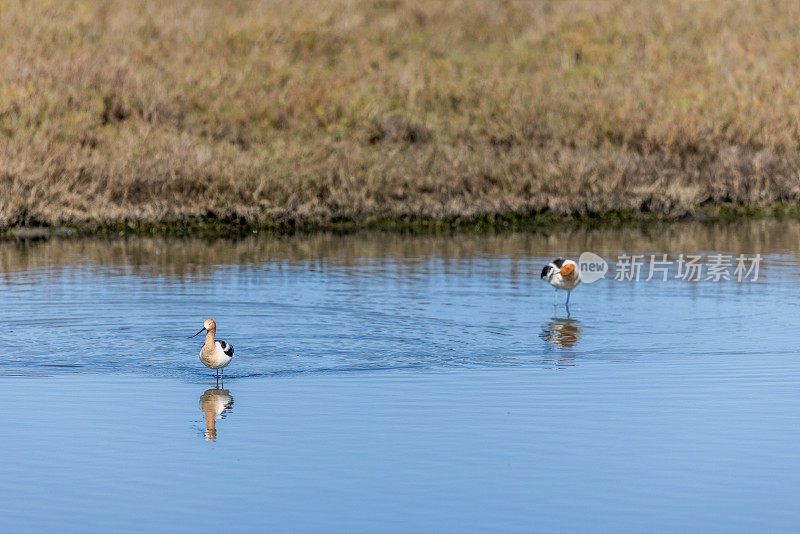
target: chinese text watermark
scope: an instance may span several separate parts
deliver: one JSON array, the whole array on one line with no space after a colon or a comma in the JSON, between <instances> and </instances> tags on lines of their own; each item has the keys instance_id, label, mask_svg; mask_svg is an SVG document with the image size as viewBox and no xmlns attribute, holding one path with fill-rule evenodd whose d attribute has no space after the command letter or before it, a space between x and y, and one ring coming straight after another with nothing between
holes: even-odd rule
<instances>
[{"instance_id":1,"label":"chinese text watermark","mask_svg":"<svg viewBox=\"0 0 800 534\"><path fill-rule=\"evenodd\" d=\"M666 254L630 254L624 253L619 255L613 266L613 279L617 281L667 281L671 279L692 282L710 281L715 282L735 280L739 283L758 280L762 258L760 254L750 255L741 254L737 256L721 254L699 255L681 254L676 257L670 257ZM605 277L610 270L608 262L598 255L591 252L584 252L580 257L578 262L582 283L592 283Z\"/></svg>"}]
</instances>

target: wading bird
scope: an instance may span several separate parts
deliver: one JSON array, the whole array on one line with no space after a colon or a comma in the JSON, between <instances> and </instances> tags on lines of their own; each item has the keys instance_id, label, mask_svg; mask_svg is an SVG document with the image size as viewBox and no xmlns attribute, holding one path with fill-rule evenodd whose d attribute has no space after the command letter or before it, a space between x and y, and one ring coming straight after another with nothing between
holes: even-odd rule
<instances>
[{"instance_id":1,"label":"wading bird","mask_svg":"<svg viewBox=\"0 0 800 534\"><path fill-rule=\"evenodd\" d=\"M217 371L217 376L220 377L220 371L229 364L234 354L234 347L222 340L215 340L216 324L214 320L209 318L205 320L203 328L190 338L195 337L206 330L206 335L205 342L200 352L199 358L202 363L208 367Z\"/></svg>"},{"instance_id":2,"label":"wading bird","mask_svg":"<svg viewBox=\"0 0 800 534\"><path fill-rule=\"evenodd\" d=\"M578 268L577 263L569 259L557 258L544 267L541 273L541 278L551 284L555 289L554 302L554 306L557 306L557 291L562 290L566 291L568 295L565 306L568 310L571 291L580 283L580 274Z\"/></svg>"}]
</instances>

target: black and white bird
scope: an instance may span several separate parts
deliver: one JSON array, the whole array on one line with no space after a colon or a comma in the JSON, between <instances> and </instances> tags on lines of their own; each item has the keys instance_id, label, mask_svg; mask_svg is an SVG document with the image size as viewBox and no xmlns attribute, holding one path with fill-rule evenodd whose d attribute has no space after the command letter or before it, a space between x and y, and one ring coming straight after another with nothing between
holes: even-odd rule
<instances>
[{"instance_id":1,"label":"black and white bird","mask_svg":"<svg viewBox=\"0 0 800 534\"><path fill-rule=\"evenodd\" d=\"M544 267L541 273L541 278L551 284L555 289L554 302L554 306L557 306L557 290L563 290L567 292L566 306L568 310L571 291L580 283L580 274L577 263L568 259L564 259L559 257Z\"/></svg>"},{"instance_id":2,"label":"black and white bird","mask_svg":"<svg viewBox=\"0 0 800 534\"><path fill-rule=\"evenodd\" d=\"M217 370L217 376L220 376L220 371L230 363L234 354L234 347L222 340L215 340L216 324L214 320L209 318L204 322L204 326L195 335L190 337L195 337L206 330L206 335L205 342L200 352L200 361L209 368Z\"/></svg>"}]
</instances>

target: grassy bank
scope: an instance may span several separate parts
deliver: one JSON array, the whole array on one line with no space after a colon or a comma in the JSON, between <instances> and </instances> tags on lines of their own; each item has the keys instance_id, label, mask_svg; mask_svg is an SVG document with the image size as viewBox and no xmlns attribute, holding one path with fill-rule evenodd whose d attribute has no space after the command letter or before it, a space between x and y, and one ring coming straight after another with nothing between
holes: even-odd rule
<instances>
[{"instance_id":1,"label":"grassy bank","mask_svg":"<svg viewBox=\"0 0 800 534\"><path fill-rule=\"evenodd\" d=\"M793 212L800 197L800 90L800 46L795 27L800 7L793 2L702 1L630 2L626 0L516 2L385 0L379 2L286 0L225 2L201 0L133 2L64 0L3 3L0 14L0 227L47 225L106 231L212 227L285 230L345 227L478 226L603 219L610 214L631 219L769 211Z\"/></svg>"},{"instance_id":2,"label":"grassy bank","mask_svg":"<svg viewBox=\"0 0 800 534\"><path fill-rule=\"evenodd\" d=\"M335 235L369 232L426 235L452 235L458 233L478 234L520 232L550 234L577 231L636 229L643 231L663 231L668 227L685 228L691 223L734 225L768 222L775 224L800 221L800 204L765 207L728 207L706 208L679 216L657 213L638 213L631 211L610 211L592 215L512 214L468 218L460 217L444 219L418 218L385 218L341 219L325 221L257 221L242 219L223 219L216 217L190 217L169 221L118 221L106 223L88 222L65 225L24 225L10 226L0 229L0 241L13 240L36 240L54 238L108 237L239 238L255 235L286 236L321 233Z\"/></svg>"}]
</instances>

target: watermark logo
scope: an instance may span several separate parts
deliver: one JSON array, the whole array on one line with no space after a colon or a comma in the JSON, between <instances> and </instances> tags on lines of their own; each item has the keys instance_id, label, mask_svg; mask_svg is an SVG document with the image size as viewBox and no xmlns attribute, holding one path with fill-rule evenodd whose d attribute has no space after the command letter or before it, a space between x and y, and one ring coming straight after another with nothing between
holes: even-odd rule
<instances>
[{"instance_id":1,"label":"watermark logo","mask_svg":"<svg viewBox=\"0 0 800 534\"><path fill-rule=\"evenodd\" d=\"M591 252L583 252L580 256L578 262L580 275L582 283L590 284L604 278L609 268L608 264L603 258L596 254Z\"/></svg>"},{"instance_id":2,"label":"watermark logo","mask_svg":"<svg viewBox=\"0 0 800 534\"><path fill-rule=\"evenodd\" d=\"M621 253L613 264L613 281L649 281L653 280L666 281L670 279L693 282L708 281L717 282L734 280L738 282L758 280L762 258L760 254L748 256L743 254L736 256L720 254L702 255L681 254L670 259L667 254L631 254ZM600 256L591 252L584 252L579 257L578 264L582 283L590 284L604 278L611 268L608 262Z\"/></svg>"}]
</instances>

